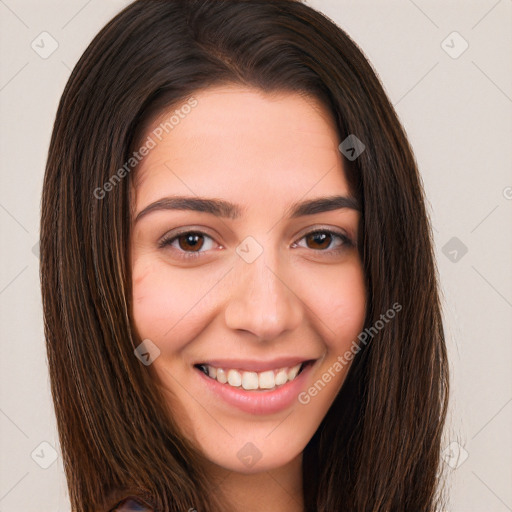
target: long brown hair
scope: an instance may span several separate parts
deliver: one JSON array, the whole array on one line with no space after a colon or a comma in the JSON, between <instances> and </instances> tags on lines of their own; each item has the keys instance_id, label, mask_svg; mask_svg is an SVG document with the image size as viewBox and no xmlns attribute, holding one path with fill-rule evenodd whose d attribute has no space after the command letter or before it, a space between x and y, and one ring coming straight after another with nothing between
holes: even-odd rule
<instances>
[{"instance_id":1,"label":"long brown hair","mask_svg":"<svg viewBox=\"0 0 512 512\"><path fill-rule=\"evenodd\" d=\"M147 369L132 353L138 344L131 319L130 240L130 185L134 171L121 172L150 117L185 100L204 87L220 84L239 84L264 90L297 92L320 99L333 112L341 142L352 133L367 146L357 159L345 159L348 180L362 207L359 244L368 293L365 327L372 327L395 302L403 309L358 351L342 389L303 454L304 499L306 511L339 512L434 511L439 499L440 444L448 397L448 371L431 230L424 202L424 194L414 155L395 112L370 64L350 37L325 16L296 0L138 0L124 9L99 32L74 68L59 104L50 145L43 190L41 229L41 278L49 369L65 470L73 511L105 510L126 493L145 498L156 510L214 512L226 509L210 485L198 454L182 437Z\"/></svg>"}]
</instances>

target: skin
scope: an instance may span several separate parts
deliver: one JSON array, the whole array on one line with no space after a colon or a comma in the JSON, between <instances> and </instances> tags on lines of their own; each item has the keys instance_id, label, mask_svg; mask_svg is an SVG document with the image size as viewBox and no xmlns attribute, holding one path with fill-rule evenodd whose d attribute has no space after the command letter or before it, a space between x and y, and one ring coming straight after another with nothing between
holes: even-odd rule
<instances>
[{"instance_id":1,"label":"skin","mask_svg":"<svg viewBox=\"0 0 512 512\"><path fill-rule=\"evenodd\" d=\"M347 245L336 234L323 243L305 235L319 228L345 233L355 244L361 214L354 209L339 209L296 218L287 216L291 202L335 195L350 196L338 147L340 140L331 114L315 99L294 93L270 94L236 85L204 89L195 94L198 104L138 165L133 186L131 253L134 325L141 340L150 339L161 352L149 368L168 399L169 407L181 430L206 456L212 476L236 510L302 511L302 451L315 432L342 385L351 363L346 364L306 406L295 400L290 408L268 415L250 415L206 392L194 363L215 358L233 358L267 360L295 354L316 360L302 389L306 390L320 379L350 347L364 325L366 291L362 266L356 245ZM175 195L198 196L225 200L246 208L238 219L223 219L201 211L155 210L134 221L138 213L156 200ZM194 250L184 236L161 248L158 241L181 227L205 233ZM264 252L249 264L235 250L248 235L255 239ZM248 468L236 454L249 441L263 455L257 463ZM171 114L167 113L149 124L146 136ZM201 253L197 259L182 259L187 252Z\"/></svg>"}]
</instances>

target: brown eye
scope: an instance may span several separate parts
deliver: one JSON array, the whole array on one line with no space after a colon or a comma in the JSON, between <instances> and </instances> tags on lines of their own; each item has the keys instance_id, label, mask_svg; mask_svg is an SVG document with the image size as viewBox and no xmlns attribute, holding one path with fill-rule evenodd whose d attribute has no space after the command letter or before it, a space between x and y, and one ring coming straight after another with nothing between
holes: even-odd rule
<instances>
[{"instance_id":1,"label":"brown eye","mask_svg":"<svg viewBox=\"0 0 512 512\"><path fill-rule=\"evenodd\" d=\"M204 243L205 242L200 239L204 239L203 235L199 233L195 233L191 232L178 236L177 239L179 241L179 245L180 249L187 251L195 251L200 250Z\"/></svg>"},{"instance_id":2,"label":"brown eye","mask_svg":"<svg viewBox=\"0 0 512 512\"><path fill-rule=\"evenodd\" d=\"M349 237L342 233L340 233L326 229L322 229L313 231L305 235L301 240L306 240L306 247L315 251L327 253L337 253L348 247L352 247L354 245ZM339 241L337 245L331 246L336 239Z\"/></svg>"},{"instance_id":3,"label":"brown eye","mask_svg":"<svg viewBox=\"0 0 512 512\"><path fill-rule=\"evenodd\" d=\"M311 247L314 249L327 249L332 241L332 236L330 233L322 232L315 232L307 235L306 238L307 240L315 245L319 245L321 247Z\"/></svg>"},{"instance_id":4,"label":"brown eye","mask_svg":"<svg viewBox=\"0 0 512 512\"><path fill-rule=\"evenodd\" d=\"M182 231L181 233L173 234L172 233L163 238L158 244L161 249L170 249L178 258L195 258L203 256L204 253L214 247L214 241L208 234L198 231Z\"/></svg>"}]
</instances>

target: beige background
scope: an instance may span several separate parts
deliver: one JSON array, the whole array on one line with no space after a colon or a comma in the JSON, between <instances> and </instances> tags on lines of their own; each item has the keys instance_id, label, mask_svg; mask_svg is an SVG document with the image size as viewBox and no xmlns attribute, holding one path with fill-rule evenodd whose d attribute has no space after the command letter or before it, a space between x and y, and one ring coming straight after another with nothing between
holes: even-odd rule
<instances>
[{"instance_id":1,"label":"beige background","mask_svg":"<svg viewBox=\"0 0 512 512\"><path fill-rule=\"evenodd\" d=\"M504 512L512 510L512 333L512 155L512 43L512 0L446 1L408 0L379 1L312 0L308 3L326 13L351 35L371 60L400 116L413 145L425 185L435 232L437 258L442 283L445 322L452 367L452 406L445 446L458 442L445 452L451 497L450 512ZM39 288L37 247L40 197L45 160L58 100L73 66L96 32L128 2L109 0L70 0L66 1L0 0L1 32L0 109L1 117L0 232L1 236L0 293L1 358L0 433L2 459L0 469L0 512L69 511L47 375ZM45 59L31 47L32 41L41 53L43 36L45 51L50 51L53 37L59 47Z\"/></svg>"}]
</instances>

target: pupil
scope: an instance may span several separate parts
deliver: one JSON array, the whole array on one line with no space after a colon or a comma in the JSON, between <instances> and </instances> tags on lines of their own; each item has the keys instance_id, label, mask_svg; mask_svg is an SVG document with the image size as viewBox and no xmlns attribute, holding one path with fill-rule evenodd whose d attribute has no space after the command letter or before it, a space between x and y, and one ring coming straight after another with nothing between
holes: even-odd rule
<instances>
[{"instance_id":1,"label":"pupil","mask_svg":"<svg viewBox=\"0 0 512 512\"><path fill-rule=\"evenodd\" d=\"M180 241L184 239L185 240L185 244L180 243L180 247L183 249L188 249L192 248L192 249L196 248L197 250L198 244L198 240L201 236L202 235L198 234L191 233L181 237ZM202 244L199 247L200 248Z\"/></svg>"},{"instance_id":2,"label":"pupil","mask_svg":"<svg viewBox=\"0 0 512 512\"><path fill-rule=\"evenodd\" d=\"M321 245L323 241L325 246L325 240L329 238L330 236L329 234L323 233L316 233L311 235L311 237L314 239L315 243L320 243L320 245ZM327 243L327 247L329 244L330 243ZM320 239L320 241L317 240ZM321 247L324 248L326 247Z\"/></svg>"}]
</instances>

